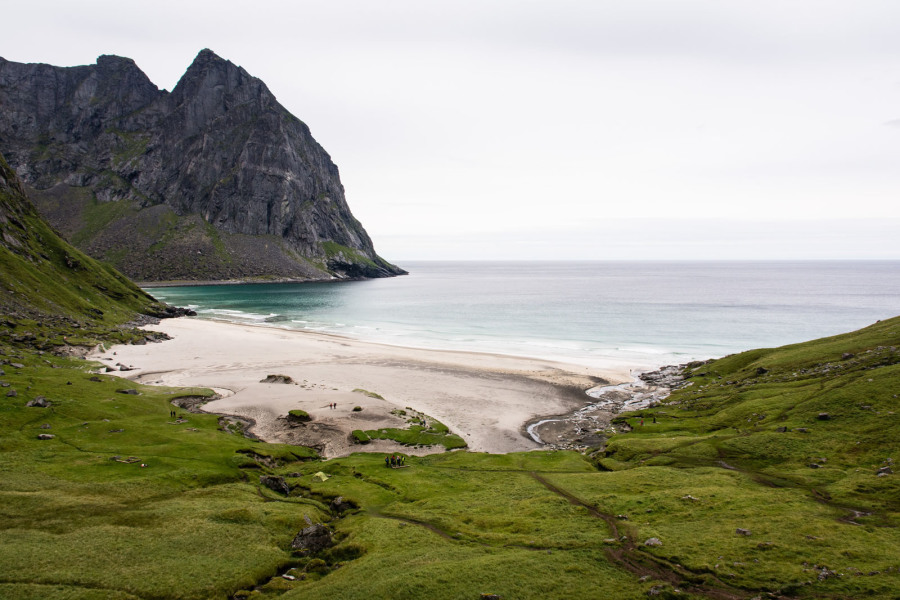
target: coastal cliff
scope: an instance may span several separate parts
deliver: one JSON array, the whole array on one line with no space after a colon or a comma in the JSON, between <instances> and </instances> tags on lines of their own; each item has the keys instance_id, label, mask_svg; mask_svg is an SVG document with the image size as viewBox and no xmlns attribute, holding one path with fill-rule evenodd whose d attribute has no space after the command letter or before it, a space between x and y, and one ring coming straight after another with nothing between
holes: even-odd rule
<instances>
[{"instance_id":1,"label":"coastal cliff","mask_svg":"<svg viewBox=\"0 0 900 600\"><path fill-rule=\"evenodd\" d=\"M129 277L141 281L279 278L294 280L393 276L406 272L377 256L370 237L349 210L337 166L312 136L308 127L279 104L263 82L210 50L201 51L171 92L158 89L130 58L100 56L94 66L61 67L0 61L0 148L25 185L29 196L49 222L75 245L92 256L109 261Z\"/></svg>"}]
</instances>

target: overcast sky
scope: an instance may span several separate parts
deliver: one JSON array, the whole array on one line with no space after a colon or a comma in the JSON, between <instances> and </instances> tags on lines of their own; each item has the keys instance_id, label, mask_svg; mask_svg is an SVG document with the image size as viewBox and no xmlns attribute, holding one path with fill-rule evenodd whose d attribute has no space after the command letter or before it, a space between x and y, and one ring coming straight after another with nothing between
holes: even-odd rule
<instances>
[{"instance_id":1,"label":"overcast sky","mask_svg":"<svg viewBox=\"0 0 900 600\"><path fill-rule=\"evenodd\" d=\"M636 0L472 1L230 1L32 0L5 5L0 57L65 66L94 63L100 53L132 57L157 86L171 90L200 49L207 47L263 80L287 109L303 120L339 166L350 206L385 258L396 262L415 259L900 258L900 3L895 0Z\"/></svg>"}]
</instances>

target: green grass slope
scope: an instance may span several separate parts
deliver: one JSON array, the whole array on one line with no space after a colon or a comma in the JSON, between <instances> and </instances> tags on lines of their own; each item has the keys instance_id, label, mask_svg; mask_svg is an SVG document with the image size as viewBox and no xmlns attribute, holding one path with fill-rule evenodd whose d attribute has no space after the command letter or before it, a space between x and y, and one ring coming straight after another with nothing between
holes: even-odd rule
<instances>
[{"instance_id":1,"label":"green grass slope","mask_svg":"<svg viewBox=\"0 0 900 600\"><path fill-rule=\"evenodd\" d=\"M5 211L4 300L13 312L0 339L0 598L138 599L275 598L407 599L686 598L897 598L900 581L900 491L892 461L900 460L896 394L900 393L900 319L891 319L854 333L781 348L757 350L720 359L690 371L690 384L653 409L619 418L633 429L611 436L606 448L588 456L572 452L539 452L499 455L453 452L407 459L405 468L386 468L383 455L363 454L322 462L308 449L255 442L231 433L214 415L192 414L172 418L173 400L182 395L205 396L209 391L146 387L89 371L91 364L42 352L63 336L115 340L113 323L133 313L96 287L73 275L64 255L16 231L31 231L30 213ZM295 533L321 521L334 532L335 546L311 554L291 549ZM6 278L6 265L34 278L28 286ZM31 319L29 328L47 335L25 335L21 324ZM41 240L51 234L33 225Z\"/></svg>"},{"instance_id":2,"label":"green grass slope","mask_svg":"<svg viewBox=\"0 0 900 600\"><path fill-rule=\"evenodd\" d=\"M86 362L2 347L4 389L0 395L0 598L225 598L270 577L295 562L288 545L307 517L318 522L331 517L327 506L315 498L282 496L260 485L258 477L314 457L316 453L304 448L267 445L221 431L214 415L186 414L184 419L170 418L171 399L185 394L202 395L209 391L142 387L137 395L121 393L136 386L114 377L90 375ZM48 407L27 406L40 395L52 404Z\"/></svg>"},{"instance_id":3,"label":"green grass slope","mask_svg":"<svg viewBox=\"0 0 900 600\"><path fill-rule=\"evenodd\" d=\"M62 345L62 335L73 335L77 338L110 331L117 326L132 319L139 313L156 314L164 307L112 268L88 257L61 239L43 220L26 197L19 180L0 155L0 311L4 316L5 330L0 333L15 339L25 336L22 342L47 347Z\"/></svg>"}]
</instances>

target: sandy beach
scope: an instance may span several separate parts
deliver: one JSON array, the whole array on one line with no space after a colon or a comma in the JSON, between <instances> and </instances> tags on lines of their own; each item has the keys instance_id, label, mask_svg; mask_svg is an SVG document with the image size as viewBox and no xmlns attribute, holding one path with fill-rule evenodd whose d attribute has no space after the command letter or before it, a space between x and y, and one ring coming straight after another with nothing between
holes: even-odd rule
<instances>
[{"instance_id":1,"label":"sandy beach","mask_svg":"<svg viewBox=\"0 0 900 600\"><path fill-rule=\"evenodd\" d=\"M325 457L343 456L355 451L423 453L443 451L442 447L412 449L381 440L363 446L350 443L351 430L405 426L405 421L390 411L409 407L439 420L466 440L469 450L496 453L530 450L540 447L524 431L525 424L536 417L568 413L592 401L583 391L603 383L618 383L632 379L626 370L600 370L546 360L489 354L407 348L361 341L332 335L186 318L168 319L146 329L165 332L174 339L160 343L114 347L90 357L112 366L119 363L135 369L115 374L143 383L172 386L197 386L215 389L222 398L205 404L205 411L238 416L256 422L251 431L265 441L315 446ZM314 420L308 424L294 427L284 418L291 409L306 410ZM261 382L270 374L290 376L292 384Z\"/></svg>"}]
</instances>

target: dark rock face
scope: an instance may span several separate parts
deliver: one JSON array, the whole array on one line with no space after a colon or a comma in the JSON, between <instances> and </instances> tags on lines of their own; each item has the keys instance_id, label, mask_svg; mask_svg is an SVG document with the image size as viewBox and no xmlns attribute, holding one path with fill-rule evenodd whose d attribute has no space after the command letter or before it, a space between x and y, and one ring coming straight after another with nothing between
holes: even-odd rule
<instances>
[{"instance_id":1,"label":"dark rock face","mask_svg":"<svg viewBox=\"0 0 900 600\"><path fill-rule=\"evenodd\" d=\"M324 524L315 524L301 530L295 537L291 545L292 549L299 550L303 555L315 554L334 545L331 531Z\"/></svg>"},{"instance_id":2,"label":"dark rock face","mask_svg":"<svg viewBox=\"0 0 900 600\"><path fill-rule=\"evenodd\" d=\"M282 476L260 476L260 483L270 489L278 493L285 495L290 495L290 487Z\"/></svg>"},{"instance_id":3,"label":"dark rock face","mask_svg":"<svg viewBox=\"0 0 900 600\"><path fill-rule=\"evenodd\" d=\"M23 181L41 211L55 227L91 255L109 260L129 276L143 281L246 278L272 276L295 279L393 276L405 272L379 258L367 233L350 212L336 165L311 135L307 126L281 106L262 81L208 50L201 51L171 93L157 88L131 59L101 55L95 65L71 67L15 63L0 59L0 148Z\"/></svg>"}]
</instances>

